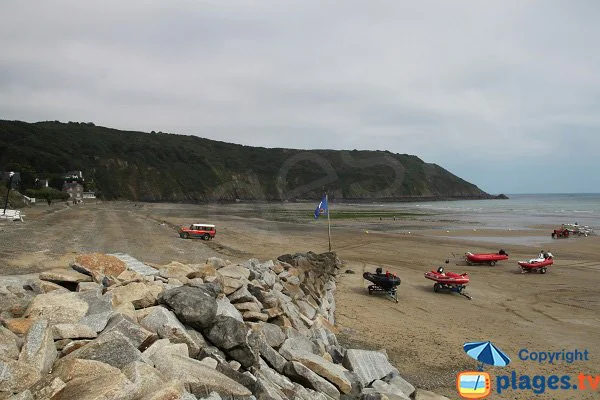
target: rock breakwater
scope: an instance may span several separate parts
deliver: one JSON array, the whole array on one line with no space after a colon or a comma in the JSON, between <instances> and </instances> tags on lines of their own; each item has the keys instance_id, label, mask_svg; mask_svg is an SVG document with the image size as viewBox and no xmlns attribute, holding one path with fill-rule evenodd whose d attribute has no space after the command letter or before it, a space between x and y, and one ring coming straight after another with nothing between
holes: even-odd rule
<instances>
[{"instance_id":1,"label":"rock breakwater","mask_svg":"<svg viewBox=\"0 0 600 400\"><path fill-rule=\"evenodd\" d=\"M389 362L384 352L344 348L336 339L335 302L336 276L343 265L335 253L307 253L280 256L277 260L262 262L252 259L238 265L215 257L199 264L170 263L160 266L149 266L124 254L86 254L77 256L69 269L57 269L42 273L20 285L0 286L0 399L39 400L43 399L210 400L373 399L443 398L429 393L418 393Z\"/></svg>"}]
</instances>

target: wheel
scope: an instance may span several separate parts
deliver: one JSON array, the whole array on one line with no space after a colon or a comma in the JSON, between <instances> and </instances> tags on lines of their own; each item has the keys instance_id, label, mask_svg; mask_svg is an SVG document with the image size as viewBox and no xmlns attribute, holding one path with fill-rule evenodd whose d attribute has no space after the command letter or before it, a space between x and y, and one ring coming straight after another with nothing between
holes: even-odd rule
<instances>
[{"instance_id":1,"label":"wheel","mask_svg":"<svg viewBox=\"0 0 600 400\"><path fill-rule=\"evenodd\" d=\"M443 286L439 283L435 283L433 288L436 293L440 292L440 291L442 287Z\"/></svg>"},{"instance_id":2,"label":"wheel","mask_svg":"<svg viewBox=\"0 0 600 400\"><path fill-rule=\"evenodd\" d=\"M202 236L203 240L208 240L210 239L210 235L209 234L205 234Z\"/></svg>"},{"instance_id":3,"label":"wheel","mask_svg":"<svg viewBox=\"0 0 600 400\"><path fill-rule=\"evenodd\" d=\"M190 234L189 233L185 233L184 236L185 239L189 239L190 238Z\"/></svg>"},{"instance_id":4,"label":"wheel","mask_svg":"<svg viewBox=\"0 0 600 400\"><path fill-rule=\"evenodd\" d=\"M543 268L540 268L540 272L541 274L545 274L547 270L545 267L541 267Z\"/></svg>"},{"instance_id":5,"label":"wheel","mask_svg":"<svg viewBox=\"0 0 600 400\"><path fill-rule=\"evenodd\" d=\"M489 264L491 266L495 266L496 265L496 261L490 261Z\"/></svg>"}]
</instances>

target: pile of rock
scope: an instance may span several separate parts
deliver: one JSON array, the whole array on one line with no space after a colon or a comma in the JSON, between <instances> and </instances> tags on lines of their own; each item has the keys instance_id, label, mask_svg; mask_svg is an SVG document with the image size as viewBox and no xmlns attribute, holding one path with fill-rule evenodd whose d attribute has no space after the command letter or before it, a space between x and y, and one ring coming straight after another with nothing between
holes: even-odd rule
<instances>
[{"instance_id":1,"label":"pile of rock","mask_svg":"<svg viewBox=\"0 0 600 400\"><path fill-rule=\"evenodd\" d=\"M334 253L286 255L264 263L254 259L237 266L215 257L202 264L171 263L154 269L126 255L89 254L77 256L71 270L51 270L20 288L1 287L2 302L0 336L0 399L146 399L150 400L211 399L404 399L414 396L415 389L401 378L384 353L344 348L337 341L334 323L335 301L335 276L342 265Z\"/></svg>"}]
</instances>

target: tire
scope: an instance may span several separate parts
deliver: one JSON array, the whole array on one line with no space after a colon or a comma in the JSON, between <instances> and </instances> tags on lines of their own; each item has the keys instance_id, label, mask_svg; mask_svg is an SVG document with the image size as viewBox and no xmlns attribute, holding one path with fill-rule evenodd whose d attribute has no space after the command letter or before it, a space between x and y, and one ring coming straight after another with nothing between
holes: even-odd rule
<instances>
[{"instance_id":1,"label":"tire","mask_svg":"<svg viewBox=\"0 0 600 400\"><path fill-rule=\"evenodd\" d=\"M547 271L548 270L544 267L540 269L540 273L543 274L545 274Z\"/></svg>"},{"instance_id":2,"label":"tire","mask_svg":"<svg viewBox=\"0 0 600 400\"><path fill-rule=\"evenodd\" d=\"M202 236L203 240L209 241L208 240L210 239L210 235L209 234L205 234Z\"/></svg>"},{"instance_id":3,"label":"tire","mask_svg":"<svg viewBox=\"0 0 600 400\"><path fill-rule=\"evenodd\" d=\"M496 265L496 261L490 261L489 264L491 266L495 266Z\"/></svg>"},{"instance_id":4,"label":"tire","mask_svg":"<svg viewBox=\"0 0 600 400\"><path fill-rule=\"evenodd\" d=\"M189 233L185 233L184 236L185 239L189 239L190 238L190 234Z\"/></svg>"},{"instance_id":5,"label":"tire","mask_svg":"<svg viewBox=\"0 0 600 400\"><path fill-rule=\"evenodd\" d=\"M440 292L442 285L439 283L435 283L433 288L436 293Z\"/></svg>"}]
</instances>

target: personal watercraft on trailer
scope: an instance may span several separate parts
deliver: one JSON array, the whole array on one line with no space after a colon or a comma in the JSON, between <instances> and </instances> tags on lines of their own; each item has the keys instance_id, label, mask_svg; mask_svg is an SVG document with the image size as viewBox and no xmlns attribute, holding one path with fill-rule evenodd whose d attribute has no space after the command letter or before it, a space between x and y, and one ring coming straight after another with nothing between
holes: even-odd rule
<instances>
[{"instance_id":1,"label":"personal watercraft on trailer","mask_svg":"<svg viewBox=\"0 0 600 400\"><path fill-rule=\"evenodd\" d=\"M547 273L547 267L553 264L553 257L552 253L541 251L537 258L531 259L528 261L519 261L518 264L520 267L522 273L528 272L532 272L536 271L542 274Z\"/></svg>"},{"instance_id":2,"label":"personal watercraft on trailer","mask_svg":"<svg viewBox=\"0 0 600 400\"><path fill-rule=\"evenodd\" d=\"M367 272L363 273L363 277L374 284L368 286L368 291L370 295L374 293L384 293L391 297L396 303L398 302L397 295L397 286L399 286L401 282L400 278L395 275L388 272L384 274L382 272L382 268L377 268L375 273Z\"/></svg>"},{"instance_id":3,"label":"personal watercraft on trailer","mask_svg":"<svg viewBox=\"0 0 600 400\"><path fill-rule=\"evenodd\" d=\"M461 295L467 297L470 301L472 298L463 292L470 280L470 279L467 273L459 274L451 272L445 272L443 267L439 267L437 271L429 271L424 274L425 278L435 281L433 288L436 293L443 290L447 290L458 293Z\"/></svg>"},{"instance_id":4,"label":"personal watercraft on trailer","mask_svg":"<svg viewBox=\"0 0 600 400\"><path fill-rule=\"evenodd\" d=\"M478 264L488 264L493 267L496 263L498 261L508 260L508 255L505 251L501 249L498 253L475 253L467 252L465 255L465 259L468 265Z\"/></svg>"}]
</instances>

